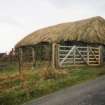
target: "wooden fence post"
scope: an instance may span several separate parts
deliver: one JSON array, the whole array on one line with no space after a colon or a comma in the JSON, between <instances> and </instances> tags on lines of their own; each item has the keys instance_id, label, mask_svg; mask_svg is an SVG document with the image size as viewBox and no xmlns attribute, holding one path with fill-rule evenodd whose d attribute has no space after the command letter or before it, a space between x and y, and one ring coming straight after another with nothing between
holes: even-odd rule
<instances>
[{"instance_id":1,"label":"wooden fence post","mask_svg":"<svg viewBox=\"0 0 105 105\"><path fill-rule=\"evenodd\" d=\"M89 54L90 50L89 52L89 46L87 46L87 63L89 66Z\"/></svg>"},{"instance_id":2,"label":"wooden fence post","mask_svg":"<svg viewBox=\"0 0 105 105\"><path fill-rule=\"evenodd\" d=\"M56 44L55 47L55 68L58 67L59 67L59 44Z\"/></svg>"},{"instance_id":3,"label":"wooden fence post","mask_svg":"<svg viewBox=\"0 0 105 105\"><path fill-rule=\"evenodd\" d=\"M21 73L22 69L23 56L23 53L22 48L17 49L20 51L18 51L19 63L19 73Z\"/></svg>"},{"instance_id":4,"label":"wooden fence post","mask_svg":"<svg viewBox=\"0 0 105 105\"><path fill-rule=\"evenodd\" d=\"M52 67L55 68L55 49L56 43L53 43L52 46Z\"/></svg>"},{"instance_id":5,"label":"wooden fence post","mask_svg":"<svg viewBox=\"0 0 105 105\"><path fill-rule=\"evenodd\" d=\"M75 57L76 57L76 48L74 49L74 51L73 51L73 63L75 66L76 62L75 62ZM75 46L76 47L76 46Z\"/></svg>"},{"instance_id":6,"label":"wooden fence post","mask_svg":"<svg viewBox=\"0 0 105 105\"><path fill-rule=\"evenodd\" d=\"M103 46L101 46L103 45L99 46L99 64L103 64Z\"/></svg>"},{"instance_id":7,"label":"wooden fence post","mask_svg":"<svg viewBox=\"0 0 105 105\"><path fill-rule=\"evenodd\" d=\"M35 59L35 50L33 46L32 48L32 54L33 66L34 67L36 62Z\"/></svg>"}]
</instances>

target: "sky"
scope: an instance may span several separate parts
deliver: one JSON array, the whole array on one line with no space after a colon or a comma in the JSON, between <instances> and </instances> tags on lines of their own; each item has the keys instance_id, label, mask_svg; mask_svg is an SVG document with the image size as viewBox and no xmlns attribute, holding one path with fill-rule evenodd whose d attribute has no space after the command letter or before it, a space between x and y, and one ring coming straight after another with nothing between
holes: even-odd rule
<instances>
[{"instance_id":1,"label":"sky","mask_svg":"<svg viewBox=\"0 0 105 105\"><path fill-rule=\"evenodd\" d=\"M74 21L91 17L96 16L103 16L101 17L105 18L105 0L0 0L0 52L9 52L16 44L19 41L30 33L44 27L61 23L67 22Z\"/></svg>"}]
</instances>

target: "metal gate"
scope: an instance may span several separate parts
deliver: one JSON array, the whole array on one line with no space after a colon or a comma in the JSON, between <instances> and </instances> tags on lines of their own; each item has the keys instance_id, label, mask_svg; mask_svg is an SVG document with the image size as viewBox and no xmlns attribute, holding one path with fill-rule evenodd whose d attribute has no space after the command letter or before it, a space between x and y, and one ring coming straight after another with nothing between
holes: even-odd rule
<instances>
[{"instance_id":1,"label":"metal gate","mask_svg":"<svg viewBox=\"0 0 105 105\"><path fill-rule=\"evenodd\" d=\"M83 46L62 46L60 45L58 49L58 62L60 67L67 67L73 65L85 65L83 64L92 65L100 65L100 47L96 47L86 46L87 47Z\"/></svg>"}]
</instances>

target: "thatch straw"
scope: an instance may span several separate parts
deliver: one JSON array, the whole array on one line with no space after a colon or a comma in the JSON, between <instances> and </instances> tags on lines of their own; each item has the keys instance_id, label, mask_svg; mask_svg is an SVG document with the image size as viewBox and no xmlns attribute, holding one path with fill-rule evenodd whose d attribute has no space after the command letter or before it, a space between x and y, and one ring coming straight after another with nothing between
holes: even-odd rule
<instances>
[{"instance_id":1,"label":"thatch straw","mask_svg":"<svg viewBox=\"0 0 105 105\"><path fill-rule=\"evenodd\" d=\"M48 42L52 43L56 42L57 43L61 41L62 40L66 41L68 40L73 41L71 40L76 41L81 41L91 43L96 43L105 44L105 21L102 17L96 16L98 17L94 17L87 19L79 21L66 23L60 24L53 26L42 29L39 30L32 33L20 41L16 46L17 47L32 45L34 45L41 42Z\"/></svg>"}]
</instances>

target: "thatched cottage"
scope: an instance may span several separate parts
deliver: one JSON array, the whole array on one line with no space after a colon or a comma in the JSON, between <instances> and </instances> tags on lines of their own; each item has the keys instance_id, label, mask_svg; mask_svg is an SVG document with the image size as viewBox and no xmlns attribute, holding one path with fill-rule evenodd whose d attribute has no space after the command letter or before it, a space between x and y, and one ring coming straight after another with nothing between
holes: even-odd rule
<instances>
[{"instance_id":1,"label":"thatched cottage","mask_svg":"<svg viewBox=\"0 0 105 105\"><path fill-rule=\"evenodd\" d=\"M18 43L17 42L16 49L18 50L19 60L21 65L27 64L28 65L31 61L31 64L35 66L36 62L41 61L46 61L50 62L53 67L68 67L74 65L99 65L103 64L104 58L104 54L105 36L105 21L102 17L96 16L98 17L94 17L87 19L74 22L64 23L49 27L45 28L39 30L34 32L27 36Z\"/></svg>"}]
</instances>

